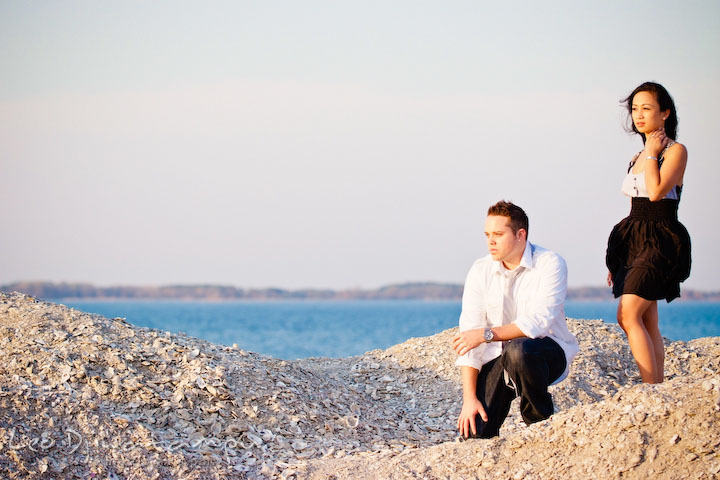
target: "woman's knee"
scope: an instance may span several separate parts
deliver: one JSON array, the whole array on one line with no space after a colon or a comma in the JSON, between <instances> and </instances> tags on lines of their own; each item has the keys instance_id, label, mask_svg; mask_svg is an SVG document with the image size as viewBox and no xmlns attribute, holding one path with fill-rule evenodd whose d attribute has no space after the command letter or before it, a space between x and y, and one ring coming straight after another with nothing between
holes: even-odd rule
<instances>
[{"instance_id":1,"label":"woman's knee","mask_svg":"<svg viewBox=\"0 0 720 480\"><path fill-rule=\"evenodd\" d=\"M635 295L628 294L624 294L621 298L618 304L617 315L618 324L624 329L643 324L643 318L651 309L654 302L649 301Z\"/></svg>"},{"instance_id":2,"label":"woman's knee","mask_svg":"<svg viewBox=\"0 0 720 480\"><path fill-rule=\"evenodd\" d=\"M617 322L621 329L627 333L626 326L625 328L624 322L624 318L620 311L618 311L617 314Z\"/></svg>"},{"instance_id":3,"label":"woman's knee","mask_svg":"<svg viewBox=\"0 0 720 480\"><path fill-rule=\"evenodd\" d=\"M641 314L635 310L631 308L624 308L620 307L617 312L617 320L619 325L626 333L630 330L641 327L644 328L644 323L643 318Z\"/></svg>"},{"instance_id":4,"label":"woman's knee","mask_svg":"<svg viewBox=\"0 0 720 480\"><path fill-rule=\"evenodd\" d=\"M632 320L628 320L628 315L623 312L620 309L617 313L617 320L618 324L625 333L627 333L628 329L632 324Z\"/></svg>"}]
</instances>

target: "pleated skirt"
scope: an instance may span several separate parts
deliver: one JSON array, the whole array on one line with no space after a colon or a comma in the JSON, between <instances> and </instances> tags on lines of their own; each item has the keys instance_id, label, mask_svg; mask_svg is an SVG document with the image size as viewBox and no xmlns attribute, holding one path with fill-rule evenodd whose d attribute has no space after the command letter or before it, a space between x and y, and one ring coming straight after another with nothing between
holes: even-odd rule
<instances>
[{"instance_id":1,"label":"pleated skirt","mask_svg":"<svg viewBox=\"0 0 720 480\"><path fill-rule=\"evenodd\" d=\"M606 255L606 264L611 274L613 283L613 293L616 298L624 294L634 294L648 300L666 299L668 303L681 295L679 284L689 277L691 265L691 244L689 234L677 217L678 201L667 198L653 203L647 198L633 197L630 215L615 225L609 237Z\"/></svg>"}]
</instances>

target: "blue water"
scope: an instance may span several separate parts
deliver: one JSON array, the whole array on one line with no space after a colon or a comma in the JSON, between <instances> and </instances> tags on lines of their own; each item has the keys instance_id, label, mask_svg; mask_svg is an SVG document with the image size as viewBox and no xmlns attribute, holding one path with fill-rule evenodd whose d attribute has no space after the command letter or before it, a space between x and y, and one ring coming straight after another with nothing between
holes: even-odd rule
<instances>
[{"instance_id":1,"label":"blue water","mask_svg":"<svg viewBox=\"0 0 720 480\"><path fill-rule=\"evenodd\" d=\"M177 333L181 332L216 343L228 345L237 344L239 348L283 359L294 359L320 356L339 357L358 355L373 349L383 349L414 337L431 335L457 325L461 303L453 301L266 301L220 302L144 301L88 301L66 302L68 306L111 318L120 317L135 325L159 329ZM672 340L686 340L708 336L720 336L720 302L674 302L670 304L659 304L660 328L663 335ZM615 323L616 302L567 302L566 315L572 318L597 318Z\"/></svg>"}]
</instances>

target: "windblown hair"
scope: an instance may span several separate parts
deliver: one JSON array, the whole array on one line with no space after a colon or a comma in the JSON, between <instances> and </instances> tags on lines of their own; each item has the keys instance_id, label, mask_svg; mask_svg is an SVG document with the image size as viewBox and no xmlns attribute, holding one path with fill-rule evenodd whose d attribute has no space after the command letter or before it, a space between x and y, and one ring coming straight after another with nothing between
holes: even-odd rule
<instances>
[{"instance_id":1,"label":"windblown hair","mask_svg":"<svg viewBox=\"0 0 720 480\"><path fill-rule=\"evenodd\" d=\"M529 231L529 221L527 216L523 209L513 203L502 200L488 208L488 216L502 216L510 218L510 227L515 235L520 229L524 229L526 232L526 236Z\"/></svg>"},{"instance_id":2,"label":"windblown hair","mask_svg":"<svg viewBox=\"0 0 720 480\"><path fill-rule=\"evenodd\" d=\"M632 103L635 95L640 92L644 91L654 93L659 105L661 111L670 110L670 114L665 121L665 133L671 139L676 140L677 136L678 119L675 105L673 100L668 91L662 85L652 82L645 82L634 89L628 97L620 102L626 106L628 113L628 132L640 133L636 128L632 119ZM640 134L645 144L646 139L644 134Z\"/></svg>"}]
</instances>

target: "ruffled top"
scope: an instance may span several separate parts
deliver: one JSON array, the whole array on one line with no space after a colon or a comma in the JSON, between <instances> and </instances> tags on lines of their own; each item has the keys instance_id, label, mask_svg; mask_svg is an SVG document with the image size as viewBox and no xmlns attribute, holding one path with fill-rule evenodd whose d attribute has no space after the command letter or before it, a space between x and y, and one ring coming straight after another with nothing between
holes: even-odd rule
<instances>
[{"instance_id":1,"label":"ruffled top","mask_svg":"<svg viewBox=\"0 0 720 480\"><path fill-rule=\"evenodd\" d=\"M649 198L649 194L646 187L645 174L644 170L637 174L633 173L633 168L641 152L640 152L633 157L628 168L628 173L625 177L622 184L622 191L626 196L633 197L642 197ZM676 185L663 197L668 199L679 200L682 187L680 185ZM672 141L663 149L659 157L658 166L660 168L665 157L663 157L668 148L676 142Z\"/></svg>"}]
</instances>

